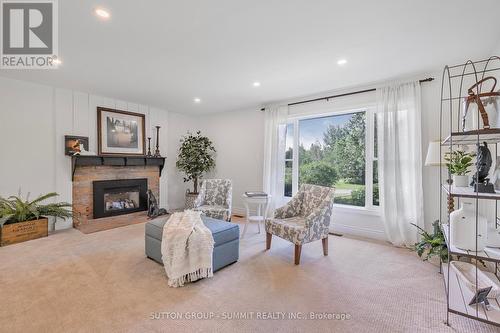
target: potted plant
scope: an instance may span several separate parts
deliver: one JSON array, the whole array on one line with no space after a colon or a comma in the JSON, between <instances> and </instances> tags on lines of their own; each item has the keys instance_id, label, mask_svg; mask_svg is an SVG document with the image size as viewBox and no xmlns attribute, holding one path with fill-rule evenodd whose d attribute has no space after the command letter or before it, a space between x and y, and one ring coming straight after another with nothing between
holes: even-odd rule
<instances>
[{"instance_id":1,"label":"potted plant","mask_svg":"<svg viewBox=\"0 0 500 333\"><path fill-rule=\"evenodd\" d=\"M442 262L448 262L448 251L445 239L442 231L439 224L439 220L436 220L433 224L433 233L431 234L426 231L420 227L412 223L412 225L419 229L421 240L414 245L414 249L417 253L419 257L426 261L435 256L438 256Z\"/></svg>"},{"instance_id":2,"label":"potted plant","mask_svg":"<svg viewBox=\"0 0 500 333\"><path fill-rule=\"evenodd\" d=\"M197 131L195 135L189 133L180 140L181 144L179 151L178 159L176 163L177 168L185 174L184 182L193 181L193 191L186 190L186 208L190 208L194 207L194 202L198 194L198 189L199 179L203 177L203 174L212 170L215 166L215 161L214 156L216 151L211 140L204 136L202 136L200 131Z\"/></svg>"},{"instance_id":3,"label":"potted plant","mask_svg":"<svg viewBox=\"0 0 500 333\"><path fill-rule=\"evenodd\" d=\"M453 182L454 186L459 187L465 187L469 186L469 178L467 174L469 172L469 168L473 165L472 159L473 161L474 154L459 150L458 150L445 154L444 158L447 162L446 165L452 177Z\"/></svg>"},{"instance_id":4,"label":"potted plant","mask_svg":"<svg viewBox=\"0 0 500 333\"><path fill-rule=\"evenodd\" d=\"M53 192L40 196L33 201L29 201L29 193L25 200L21 199L21 195L8 197L7 199L0 197L0 246L4 246L29 240L48 236L48 221L47 217L64 218L72 217L71 204L65 202L44 204L41 203L50 198L57 196L59 194Z\"/></svg>"}]
</instances>

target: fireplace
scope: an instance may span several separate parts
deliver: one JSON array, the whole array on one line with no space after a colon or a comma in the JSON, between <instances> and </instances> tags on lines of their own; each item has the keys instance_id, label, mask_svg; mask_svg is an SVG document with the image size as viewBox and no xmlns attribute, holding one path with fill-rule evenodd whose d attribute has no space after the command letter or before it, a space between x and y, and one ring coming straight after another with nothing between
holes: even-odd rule
<instances>
[{"instance_id":1,"label":"fireplace","mask_svg":"<svg viewBox=\"0 0 500 333\"><path fill-rule=\"evenodd\" d=\"M148 187L146 178L139 179L109 180L97 181L93 181L93 218L95 219L105 217L127 214L134 212L143 211L147 210L147 191Z\"/></svg>"}]
</instances>

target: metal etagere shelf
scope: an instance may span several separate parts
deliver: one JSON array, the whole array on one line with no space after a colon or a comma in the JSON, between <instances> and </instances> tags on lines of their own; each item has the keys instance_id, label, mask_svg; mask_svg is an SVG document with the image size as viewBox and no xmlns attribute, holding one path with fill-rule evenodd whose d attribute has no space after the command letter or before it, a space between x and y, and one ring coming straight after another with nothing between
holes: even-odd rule
<instances>
[{"instance_id":1,"label":"metal etagere shelf","mask_svg":"<svg viewBox=\"0 0 500 333\"><path fill-rule=\"evenodd\" d=\"M478 220L480 207L485 200L495 203L490 207L495 220L495 227L499 229L498 204L500 197L500 190L493 193L483 193L475 192L473 187L456 187L451 184L449 172L442 167L440 174L440 219L448 250L448 263L441 263L447 300L447 310L446 323L450 325L450 313L463 316L500 327L500 303L498 299L489 298L490 304L488 311L483 304L468 305L478 291L478 272L482 271L491 279L500 284L499 275L500 249L488 247L481 251L465 251L454 246L450 240L450 214L463 198L475 199L476 220L475 218L476 244L475 250L478 250ZM447 152L451 153L461 146L471 146L475 147L481 143L487 142L495 161L498 154L498 144L500 140L500 128L482 129L482 122L477 112L477 129L465 131L462 128L463 101L468 97L468 88L483 79L490 76L495 77L500 76L500 57L494 56L487 59L476 61L468 61L462 64L451 66L445 66L442 76L440 118L441 157ZM475 291L465 287L463 282L450 266L451 261L458 259L468 261L475 265ZM482 84L477 87L478 94L483 89Z\"/></svg>"}]
</instances>

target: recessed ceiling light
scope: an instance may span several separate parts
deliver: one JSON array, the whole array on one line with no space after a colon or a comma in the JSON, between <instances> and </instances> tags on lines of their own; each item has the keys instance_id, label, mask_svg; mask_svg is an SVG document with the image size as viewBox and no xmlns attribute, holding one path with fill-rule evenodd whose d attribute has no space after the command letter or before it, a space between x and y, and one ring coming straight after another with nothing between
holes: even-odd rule
<instances>
[{"instance_id":1,"label":"recessed ceiling light","mask_svg":"<svg viewBox=\"0 0 500 333\"><path fill-rule=\"evenodd\" d=\"M194 98L194 102L197 103L201 103L201 99L199 98Z\"/></svg>"},{"instance_id":2,"label":"recessed ceiling light","mask_svg":"<svg viewBox=\"0 0 500 333\"><path fill-rule=\"evenodd\" d=\"M337 62L337 64L341 66L346 64L347 62L347 60L345 59L339 59Z\"/></svg>"},{"instance_id":3,"label":"recessed ceiling light","mask_svg":"<svg viewBox=\"0 0 500 333\"><path fill-rule=\"evenodd\" d=\"M98 16L102 18L107 19L111 16L110 15L109 11L106 10L102 8L96 8L94 11L94 13Z\"/></svg>"},{"instance_id":4,"label":"recessed ceiling light","mask_svg":"<svg viewBox=\"0 0 500 333\"><path fill-rule=\"evenodd\" d=\"M256 81L256 82L253 83L254 88L255 87L259 87L261 84L261 83Z\"/></svg>"}]
</instances>

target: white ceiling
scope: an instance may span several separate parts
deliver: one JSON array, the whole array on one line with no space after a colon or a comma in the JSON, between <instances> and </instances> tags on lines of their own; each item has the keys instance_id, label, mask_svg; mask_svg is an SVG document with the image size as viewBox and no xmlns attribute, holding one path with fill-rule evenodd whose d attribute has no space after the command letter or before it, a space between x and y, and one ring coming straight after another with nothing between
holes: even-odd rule
<instances>
[{"instance_id":1,"label":"white ceiling","mask_svg":"<svg viewBox=\"0 0 500 333\"><path fill-rule=\"evenodd\" d=\"M59 0L60 56L64 63L58 70L32 71L1 70L0 75L84 91L155 106L178 112L197 114L257 107L265 103L416 73L439 69L445 64L461 62L467 58L483 58L500 42L500 0L469 1L459 0L363 0L338 1L334 0L254 0L250 1L232 0L165 1L81 0L75 1ZM112 14L109 21L98 20L91 12L98 5L108 8ZM349 61L340 68L336 63L342 57ZM194 96L203 99L201 104L192 103ZM262 82L259 88L251 86L254 81Z\"/></svg>"}]
</instances>

